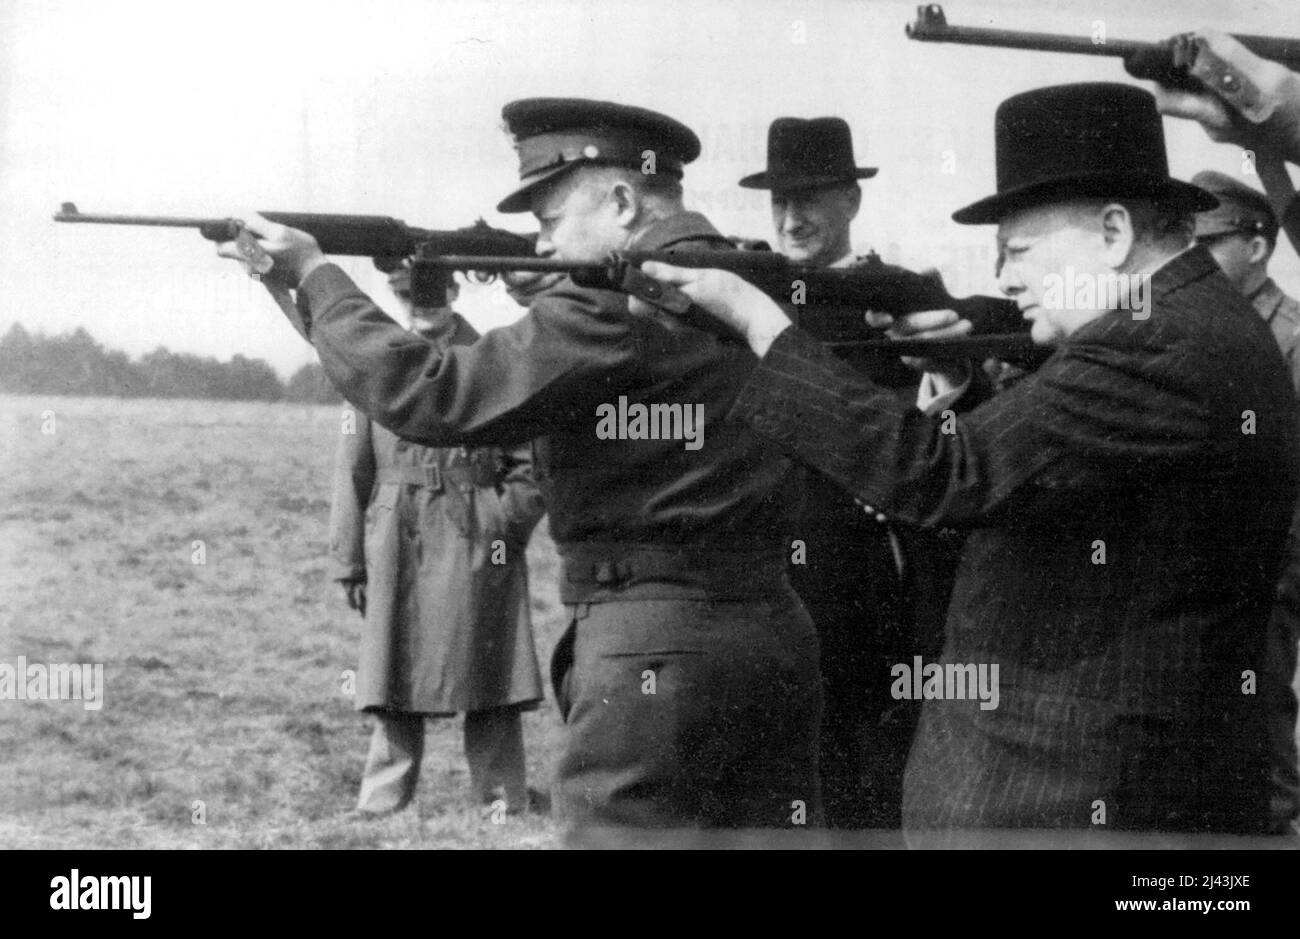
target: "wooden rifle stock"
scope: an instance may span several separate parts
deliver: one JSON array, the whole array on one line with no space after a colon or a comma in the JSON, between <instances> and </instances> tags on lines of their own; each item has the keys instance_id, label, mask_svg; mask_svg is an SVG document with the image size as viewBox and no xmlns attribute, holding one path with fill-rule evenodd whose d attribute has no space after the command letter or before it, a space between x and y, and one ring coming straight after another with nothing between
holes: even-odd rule
<instances>
[{"instance_id":1,"label":"wooden rifle stock","mask_svg":"<svg viewBox=\"0 0 1300 939\"><path fill-rule=\"evenodd\" d=\"M1140 79L1156 81L1168 87L1200 91L1204 85L1188 72L1187 56L1195 54L1193 48L1173 40L1152 42L1093 37L949 25L940 4L918 6L916 21L905 26L906 36L915 40L1122 58L1129 74ZM1278 62L1295 71L1300 71L1300 39L1234 34L1235 39L1252 52L1263 58Z\"/></svg>"}]
</instances>

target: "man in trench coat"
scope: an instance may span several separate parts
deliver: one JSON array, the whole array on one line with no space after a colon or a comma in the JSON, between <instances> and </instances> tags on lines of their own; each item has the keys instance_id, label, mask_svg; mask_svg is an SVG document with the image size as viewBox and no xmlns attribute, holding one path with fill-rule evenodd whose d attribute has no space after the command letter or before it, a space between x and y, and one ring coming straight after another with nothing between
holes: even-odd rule
<instances>
[{"instance_id":1,"label":"man in trench coat","mask_svg":"<svg viewBox=\"0 0 1300 939\"><path fill-rule=\"evenodd\" d=\"M336 462L330 549L350 604L365 616L357 685L356 709L373 713L376 720L357 805L357 812L376 815L403 809L414 795L423 751L424 717L465 714L464 737L473 799L484 807L502 799L511 814L528 807L520 711L534 707L543 696L531 629L525 548L545 507L532 479L529 447L432 448L404 441L359 413L346 412ZM441 346L472 343L479 334L449 306L430 308L411 305L409 272L403 268L390 275L390 284L410 315L413 330Z\"/></svg>"}]
</instances>

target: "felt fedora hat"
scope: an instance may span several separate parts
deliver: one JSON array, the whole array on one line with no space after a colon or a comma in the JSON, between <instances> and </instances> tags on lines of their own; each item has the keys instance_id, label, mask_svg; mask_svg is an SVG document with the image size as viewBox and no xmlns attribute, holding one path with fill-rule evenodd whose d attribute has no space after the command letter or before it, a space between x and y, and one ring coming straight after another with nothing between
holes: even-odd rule
<instances>
[{"instance_id":1,"label":"felt fedora hat","mask_svg":"<svg viewBox=\"0 0 1300 939\"><path fill-rule=\"evenodd\" d=\"M877 167L856 167L850 128L846 121L837 117L823 117L808 119L782 117L776 119L769 128L767 146L767 170L744 177L739 183L740 187L756 189L791 190L814 188L870 178L878 173Z\"/></svg>"},{"instance_id":2,"label":"felt fedora hat","mask_svg":"<svg viewBox=\"0 0 1300 939\"><path fill-rule=\"evenodd\" d=\"M1168 206L1195 212L1216 207L1217 199L1203 189L1169 177L1162 120L1151 94L1135 86L1113 83L1080 83L1036 89L1007 98L997 109L995 121L997 192L953 213L953 220L965 224L994 224L1009 213L1028 207L1079 198L1149 198Z\"/></svg>"}]
</instances>

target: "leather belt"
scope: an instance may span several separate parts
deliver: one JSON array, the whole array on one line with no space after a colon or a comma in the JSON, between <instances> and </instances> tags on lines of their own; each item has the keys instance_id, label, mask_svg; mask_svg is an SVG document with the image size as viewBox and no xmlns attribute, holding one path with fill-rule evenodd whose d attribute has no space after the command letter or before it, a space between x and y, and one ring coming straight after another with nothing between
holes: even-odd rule
<instances>
[{"instance_id":1,"label":"leather belt","mask_svg":"<svg viewBox=\"0 0 1300 939\"><path fill-rule=\"evenodd\" d=\"M739 552L705 546L631 543L581 543L559 544L562 565L561 600L566 603L661 599L750 600L783 596L790 592L786 554L780 549Z\"/></svg>"}]
</instances>

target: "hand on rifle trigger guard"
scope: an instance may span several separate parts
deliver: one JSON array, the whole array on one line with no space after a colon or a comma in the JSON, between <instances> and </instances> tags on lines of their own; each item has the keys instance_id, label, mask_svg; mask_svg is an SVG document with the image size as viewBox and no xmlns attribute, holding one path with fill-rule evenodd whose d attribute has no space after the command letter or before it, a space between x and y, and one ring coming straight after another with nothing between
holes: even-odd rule
<instances>
[{"instance_id":1,"label":"hand on rifle trigger guard","mask_svg":"<svg viewBox=\"0 0 1300 939\"><path fill-rule=\"evenodd\" d=\"M349 608L357 611L364 617L366 610L366 581L343 581L346 594L346 598Z\"/></svg>"},{"instance_id":2,"label":"hand on rifle trigger guard","mask_svg":"<svg viewBox=\"0 0 1300 939\"><path fill-rule=\"evenodd\" d=\"M566 275L556 272L507 272L502 275L502 281L505 285L508 295L517 303L525 308L529 307L535 297L557 284Z\"/></svg>"},{"instance_id":3,"label":"hand on rifle trigger guard","mask_svg":"<svg viewBox=\"0 0 1300 939\"><path fill-rule=\"evenodd\" d=\"M296 289L310 272L327 261L315 239L307 233L272 222L255 213L244 222L244 229L239 239L220 243L217 247L217 255L239 261L252 273L257 273L268 286ZM273 263L269 270L256 269L258 250Z\"/></svg>"},{"instance_id":4,"label":"hand on rifle trigger guard","mask_svg":"<svg viewBox=\"0 0 1300 939\"><path fill-rule=\"evenodd\" d=\"M745 338L756 355L762 357L779 334L791 325L791 320L773 300L756 287L734 273L713 269L681 268L661 262L648 261L640 267L646 275L667 284L679 287L696 306ZM629 297L630 312L642 315L654 313L657 308L635 297Z\"/></svg>"},{"instance_id":5,"label":"hand on rifle trigger guard","mask_svg":"<svg viewBox=\"0 0 1300 939\"><path fill-rule=\"evenodd\" d=\"M973 329L973 323L951 310L936 310L897 315L869 312L864 317L868 325L885 330L886 336L892 340L911 339L934 340L954 338L970 335ZM966 364L911 356L900 356L901 361L918 372L928 372L944 375L959 383L965 374Z\"/></svg>"}]
</instances>

